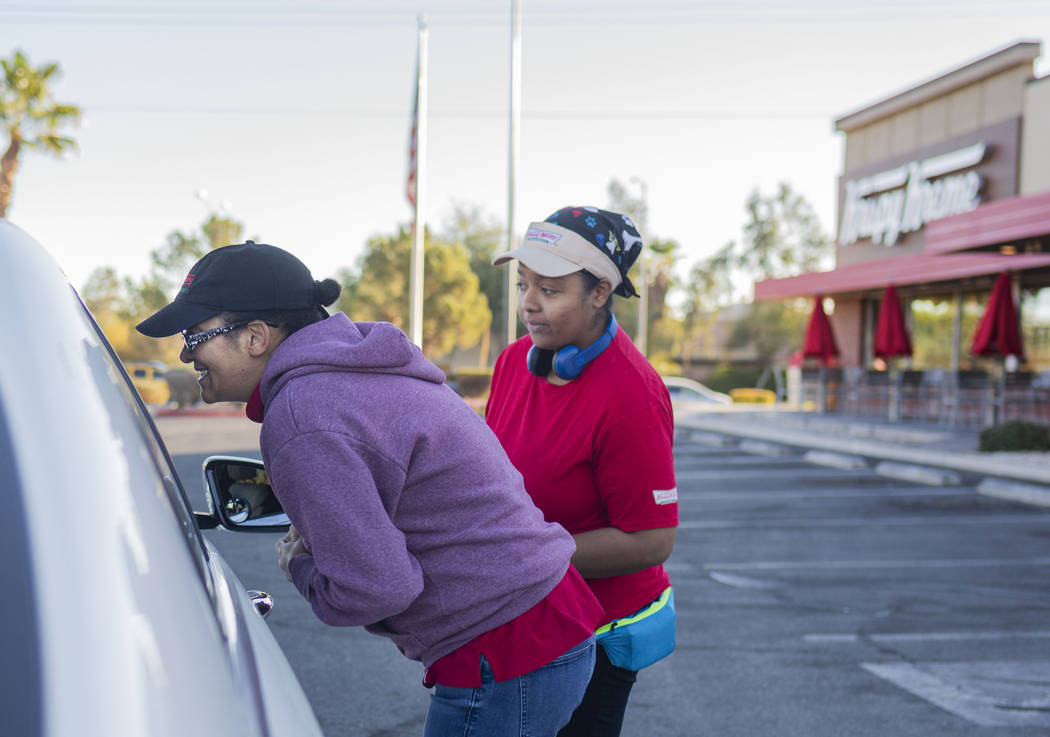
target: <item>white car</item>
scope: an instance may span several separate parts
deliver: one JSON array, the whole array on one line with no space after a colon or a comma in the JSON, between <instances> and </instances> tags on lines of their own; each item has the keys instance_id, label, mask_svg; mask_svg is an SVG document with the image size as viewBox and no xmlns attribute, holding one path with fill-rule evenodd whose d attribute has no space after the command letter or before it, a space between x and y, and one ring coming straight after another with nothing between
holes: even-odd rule
<instances>
[{"instance_id":1,"label":"white car","mask_svg":"<svg viewBox=\"0 0 1050 737\"><path fill-rule=\"evenodd\" d=\"M228 515L194 513L150 416L117 357L72 287L49 255L22 231L0 218L0 347L0 585L3 596L0 618L3 734L24 737L242 737L322 737L312 709L261 613L273 603L262 592L248 592L216 550L203 539L199 529L228 524ZM255 519L253 529L281 529Z\"/></svg>"},{"instance_id":2,"label":"white car","mask_svg":"<svg viewBox=\"0 0 1050 737\"><path fill-rule=\"evenodd\" d=\"M691 403L696 404L727 405L732 403L731 397L727 394L715 391L694 380L682 377L672 377L664 376L663 380L668 389L673 404Z\"/></svg>"}]
</instances>

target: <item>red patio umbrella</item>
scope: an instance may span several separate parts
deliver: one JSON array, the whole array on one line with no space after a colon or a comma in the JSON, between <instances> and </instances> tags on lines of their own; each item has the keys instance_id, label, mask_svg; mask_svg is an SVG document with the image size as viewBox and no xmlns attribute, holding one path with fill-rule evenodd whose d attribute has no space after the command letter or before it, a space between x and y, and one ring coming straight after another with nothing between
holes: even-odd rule
<instances>
[{"instance_id":1,"label":"red patio umbrella","mask_svg":"<svg viewBox=\"0 0 1050 737\"><path fill-rule=\"evenodd\" d=\"M984 314L978 326L971 345L970 352L978 356L999 355L1003 356L1014 355L1019 359L1023 359L1023 349L1017 312L1013 300L1010 275L1003 271L997 278Z\"/></svg>"},{"instance_id":2,"label":"red patio umbrella","mask_svg":"<svg viewBox=\"0 0 1050 737\"><path fill-rule=\"evenodd\" d=\"M803 348L803 357L818 357L826 366L839 354L839 350L833 334L831 326L823 308L823 296L818 294L815 298L814 307L807 326Z\"/></svg>"},{"instance_id":3,"label":"red patio umbrella","mask_svg":"<svg viewBox=\"0 0 1050 737\"><path fill-rule=\"evenodd\" d=\"M878 318L875 335L874 348L875 355L887 359L899 356L912 356L912 346L901 308L898 296L894 286L891 284L886 287Z\"/></svg>"}]
</instances>

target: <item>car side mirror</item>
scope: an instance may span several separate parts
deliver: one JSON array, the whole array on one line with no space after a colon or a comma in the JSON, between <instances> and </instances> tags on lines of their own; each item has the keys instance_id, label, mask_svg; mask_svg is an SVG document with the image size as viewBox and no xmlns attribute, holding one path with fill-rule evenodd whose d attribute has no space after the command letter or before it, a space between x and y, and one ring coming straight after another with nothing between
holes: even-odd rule
<instances>
[{"instance_id":1,"label":"car side mirror","mask_svg":"<svg viewBox=\"0 0 1050 737\"><path fill-rule=\"evenodd\" d=\"M205 460L203 468L204 480L213 508L213 516L223 528L240 532L287 532L290 526L290 521L273 491L262 462L253 459L224 456L211 456Z\"/></svg>"}]
</instances>

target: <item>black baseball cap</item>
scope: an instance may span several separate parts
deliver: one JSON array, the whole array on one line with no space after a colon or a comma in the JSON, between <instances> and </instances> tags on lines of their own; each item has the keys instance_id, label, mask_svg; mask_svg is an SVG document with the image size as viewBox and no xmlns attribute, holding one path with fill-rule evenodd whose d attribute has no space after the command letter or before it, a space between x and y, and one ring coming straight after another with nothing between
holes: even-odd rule
<instances>
[{"instance_id":1,"label":"black baseball cap","mask_svg":"<svg viewBox=\"0 0 1050 737\"><path fill-rule=\"evenodd\" d=\"M173 301L136 326L137 331L155 338L170 336L223 312L289 311L314 309L321 307L320 282L315 282L308 268L293 254L274 246L249 242L219 248L206 254L192 267Z\"/></svg>"}]
</instances>

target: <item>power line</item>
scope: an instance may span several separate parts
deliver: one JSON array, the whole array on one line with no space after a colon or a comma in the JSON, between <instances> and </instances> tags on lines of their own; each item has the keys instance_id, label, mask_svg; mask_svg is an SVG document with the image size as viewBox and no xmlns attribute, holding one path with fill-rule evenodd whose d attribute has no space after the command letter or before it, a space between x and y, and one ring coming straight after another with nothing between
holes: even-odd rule
<instances>
[{"instance_id":1,"label":"power line","mask_svg":"<svg viewBox=\"0 0 1050 737\"><path fill-rule=\"evenodd\" d=\"M533 7L525 14L528 26L571 25L581 27L626 25L656 27L705 24L761 22L767 24L842 20L897 21L920 16L943 18L948 10L952 21L1046 11L1046 3L1027 0L1001 0L993 5L986 2L926 3L838 3L831 5L766 2L711 4L676 3L654 6L649 4L578 6L565 4ZM293 8L274 6L157 6L103 5L87 8L70 5L34 5L20 4L0 5L0 17L14 22L59 25L208 26L234 24L255 27L312 27L333 25L371 27L397 27L415 23L417 8L400 8L383 5L345 7L301 6ZM510 22L506 11L489 6L481 7L461 6L435 10L428 14L429 23L450 27L503 26Z\"/></svg>"},{"instance_id":2,"label":"power line","mask_svg":"<svg viewBox=\"0 0 1050 737\"><path fill-rule=\"evenodd\" d=\"M833 115L826 111L774 109L758 110L713 109L705 110L670 109L626 111L622 109L598 110L524 110L521 117L534 120L587 120L598 119L612 121L647 120L756 120L815 119L828 120ZM327 117L373 119L402 119L408 115L408 111L325 108L316 109L252 108L200 108L178 107L114 106L84 104L80 106L87 114L191 115L209 116L310 117ZM487 110L430 110L429 117L443 119L505 119L507 111Z\"/></svg>"}]
</instances>

